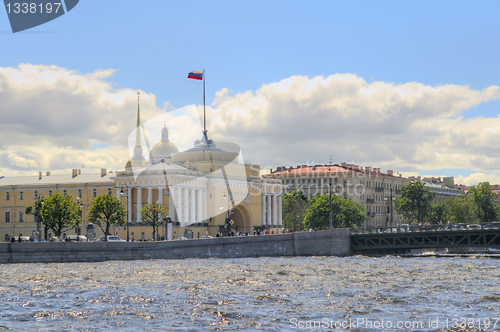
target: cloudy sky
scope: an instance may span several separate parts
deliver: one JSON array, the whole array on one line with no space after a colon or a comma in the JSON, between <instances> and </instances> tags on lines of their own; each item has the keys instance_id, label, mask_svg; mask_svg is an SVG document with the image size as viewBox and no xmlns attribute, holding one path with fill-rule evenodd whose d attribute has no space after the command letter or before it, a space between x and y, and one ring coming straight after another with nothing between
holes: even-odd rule
<instances>
[{"instance_id":1,"label":"cloudy sky","mask_svg":"<svg viewBox=\"0 0 500 332\"><path fill-rule=\"evenodd\" d=\"M471 184L486 181L500 184L500 59L498 2L420 1L317 1L312 4L304 1L168 1L84 0L68 13L53 21L27 31L13 34L5 11L0 10L0 176L34 175L39 171L64 172L84 166L87 173L102 168L120 170L129 158L128 137L134 128L137 109L137 91L141 92L141 118L160 127L167 123L172 141L182 150L190 147L201 129L196 114L203 102L201 82L187 79L187 72L206 69L206 93L209 136L216 140L233 142L241 146L245 160L267 167L313 163L346 162L387 169L407 175L456 176L456 182ZM155 129L149 135L150 145L159 140L161 134Z\"/></svg>"}]
</instances>

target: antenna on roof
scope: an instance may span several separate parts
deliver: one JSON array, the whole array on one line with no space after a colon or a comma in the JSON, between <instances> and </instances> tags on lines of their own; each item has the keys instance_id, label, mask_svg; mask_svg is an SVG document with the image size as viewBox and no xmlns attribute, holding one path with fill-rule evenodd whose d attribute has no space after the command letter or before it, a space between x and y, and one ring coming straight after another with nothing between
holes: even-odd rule
<instances>
[{"instance_id":1,"label":"antenna on roof","mask_svg":"<svg viewBox=\"0 0 500 332\"><path fill-rule=\"evenodd\" d=\"M330 155L330 165L332 165L332 155Z\"/></svg>"}]
</instances>

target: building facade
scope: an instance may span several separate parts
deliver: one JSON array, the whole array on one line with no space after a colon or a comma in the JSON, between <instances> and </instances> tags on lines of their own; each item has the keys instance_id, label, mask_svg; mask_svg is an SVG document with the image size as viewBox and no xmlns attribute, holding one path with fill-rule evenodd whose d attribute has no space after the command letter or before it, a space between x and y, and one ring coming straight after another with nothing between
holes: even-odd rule
<instances>
[{"instance_id":1,"label":"building facade","mask_svg":"<svg viewBox=\"0 0 500 332\"><path fill-rule=\"evenodd\" d=\"M394 211L395 200L401 193L401 189L410 181L400 174L394 175L392 169L383 174L379 168L365 167L352 164L343 163L331 165L301 165L294 167L280 167L263 177L278 180L285 186L285 192L289 193L298 190L303 191L309 198L316 195L328 194L331 190L333 194L337 195L346 199L350 199L365 206L368 214L368 220L364 223L363 227L380 226L395 226L402 222L402 217Z\"/></svg>"},{"instance_id":2,"label":"building facade","mask_svg":"<svg viewBox=\"0 0 500 332\"><path fill-rule=\"evenodd\" d=\"M152 238L152 227L143 223L141 219L141 208L148 203L159 202L167 211L171 225L160 230L160 234L173 238L182 236L198 238L208 235L239 233L251 234L255 231L280 232L282 227L281 207L283 188L281 181L270 178L261 178L259 165L242 163L237 146L226 143L216 143L209 139L205 130L202 139L194 142L194 147L181 153L169 139L167 126L162 129L161 140L150 150L146 160L141 142L140 108L138 103L137 117L136 140L132 158L126 164L124 170L112 173L102 169L100 174L86 174L77 169L73 170L72 174L54 175L40 173L38 177L20 177L0 178L0 236L6 239L10 236L30 236L41 228L33 216L24 216L24 208L28 205L32 205L40 195L47 196L58 193L71 196L82 208L82 220L79 229L68 230L67 235L84 234L88 223L86 215L92 199L99 195L114 195L123 203L127 213L128 225L112 227L111 233L125 239L128 235L136 240ZM96 237L102 236L102 231L96 227Z\"/></svg>"}]
</instances>

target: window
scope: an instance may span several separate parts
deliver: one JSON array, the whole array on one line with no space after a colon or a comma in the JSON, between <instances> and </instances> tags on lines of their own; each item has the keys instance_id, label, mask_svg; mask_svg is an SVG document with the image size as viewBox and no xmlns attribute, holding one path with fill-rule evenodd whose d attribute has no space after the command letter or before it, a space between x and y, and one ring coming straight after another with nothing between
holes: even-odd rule
<instances>
[{"instance_id":1,"label":"window","mask_svg":"<svg viewBox=\"0 0 500 332\"><path fill-rule=\"evenodd\" d=\"M344 192L344 199L347 199L347 192Z\"/></svg>"},{"instance_id":2,"label":"window","mask_svg":"<svg viewBox=\"0 0 500 332\"><path fill-rule=\"evenodd\" d=\"M6 201L10 200L10 193L8 192L7 191L5 199Z\"/></svg>"},{"instance_id":3,"label":"window","mask_svg":"<svg viewBox=\"0 0 500 332\"><path fill-rule=\"evenodd\" d=\"M321 186L321 179L318 179L318 186Z\"/></svg>"},{"instance_id":4,"label":"window","mask_svg":"<svg viewBox=\"0 0 500 332\"><path fill-rule=\"evenodd\" d=\"M52 195L52 191L50 189L49 194L50 197Z\"/></svg>"},{"instance_id":5,"label":"window","mask_svg":"<svg viewBox=\"0 0 500 332\"><path fill-rule=\"evenodd\" d=\"M311 181L311 179L307 179L307 184L310 185Z\"/></svg>"},{"instance_id":6,"label":"window","mask_svg":"<svg viewBox=\"0 0 500 332\"><path fill-rule=\"evenodd\" d=\"M313 179L313 184L316 184L316 179Z\"/></svg>"},{"instance_id":7,"label":"window","mask_svg":"<svg viewBox=\"0 0 500 332\"><path fill-rule=\"evenodd\" d=\"M302 179L302 184L305 185L305 179Z\"/></svg>"},{"instance_id":8,"label":"window","mask_svg":"<svg viewBox=\"0 0 500 332\"><path fill-rule=\"evenodd\" d=\"M97 194L96 189L94 189L92 194L92 198L96 198L97 196Z\"/></svg>"},{"instance_id":9,"label":"window","mask_svg":"<svg viewBox=\"0 0 500 332\"><path fill-rule=\"evenodd\" d=\"M63 192L63 197L66 197L67 196L67 192L65 189Z\"/></svg>"},{"instance_id":10,"label":"window","mask_svg":"<svg viewBox=\"0 0 500 332\"><path fill-rule=\"evenodd\" d=\"M24 193L22 192L19 193L19 198L20 200L24 200Z\"/></svg>"},{"instance_id":11,"label":"window","mask_svg":"<svg viewBox=\"0 0 500 332\"><path fill-rule=\"evenodd\" d=\"M343 181L343 185L346 186L347 186L347 179L344 179Z\"/></svg>"},{"instance_id":12,"label":"window","mask_svg":"<svg viewBox=\"0 0 500 332\"><path fill-rule=\"evenodd\" d=\"M293 178L291 181L292 186L293 185L295 185L295 181Z\"/></svg>"},{"instance_id":13,"label":"window","mask_svg":"<svg viewBox=\"0 0 500 332\"><path fill-rule=\"evenodd\" d=\"M286 180L286 184L288 185L289 184L289 180Z\"/></svg>"},{"instance_id":14,"label":"window","mask_svg":"<svg viewBox=\"0 0 500 332\"><path fill-rule=\"evenodd\" d=\"M79 189L77 194L77 198L81 198L80 199L82 198L82 193L81 189Z\"/></svg>"},{"instance_id":15,"label":"window","mask_svg":"<svg viewBox=\"0 0 500 332\"><path fill-rule=\"evenodd\" d=\"M19 222L23 222L24 220L24 213L23 209L20 209L19 212Z\"/></svg>"},{"instance_id":16,"label":"window","mask_svg":"<svg viewBox=\"0 0 500 332\"><path fill-rule=\"evenodd\" d=\"M5 214L5 221L6 223L10 223L10 211L6 211Z\"/></svg>"},{"instance_id":17,"label":"window","mask_svg":"<svg viewBox=\"0 0 500 332\"><path fill-rule=\"evenodd\" d=\"M112 195L112 190L110 187L108 190L108 195Z\"/></svg>"},{"instance_id":18,"label":"window","mask_svg":"<svg viewBox=\"0 0 500 332\"><path fill-rule=\"evenodd\" d=\"M338 183L338 178L335 178L334 180L334 184L337 185Z\"/></svg>"},{"instance_id":19,"label":"window","mask_svg":"<svg viewBox=\"0 0 500 332\"><path fill-rule=\"evenodd\" d=\"M36 190L34 193L34 200L37 200L38 198L38 193Z\"/></svg>"}]
</instances>

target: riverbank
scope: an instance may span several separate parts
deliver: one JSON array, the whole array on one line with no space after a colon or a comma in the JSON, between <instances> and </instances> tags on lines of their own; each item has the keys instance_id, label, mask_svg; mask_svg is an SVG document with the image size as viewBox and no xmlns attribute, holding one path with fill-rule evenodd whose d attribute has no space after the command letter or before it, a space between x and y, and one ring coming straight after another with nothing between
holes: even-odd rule
<instances>
[{"instance_id":1,"label":"riverbank","mask_svg":"<svg viewBox=\"0 0 500 332\"><path fill-rule=\"evenodd\" d=\"M350 229L333 229L328 231L294 233L274 235L239 237L211 238L169 241L155 242L75 242L53 243L32 242L14 243L0 243L0 264L13 263L42 263L65 262L98 262L112 260L174 259L197 258L232 258L255 257L302 256L350 256Z\"/></svg>"}]
</instances>

